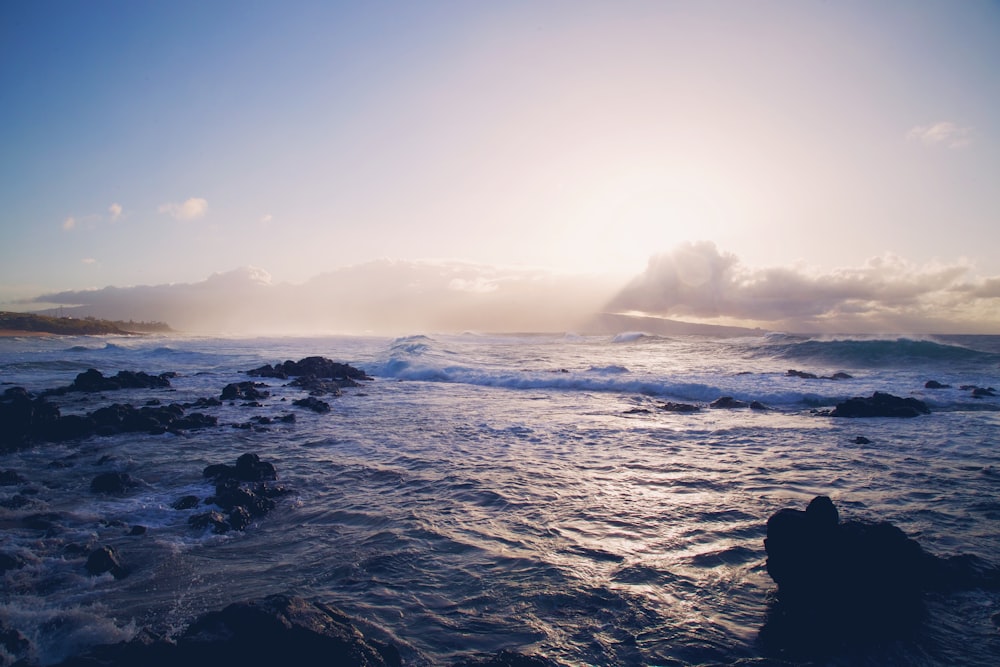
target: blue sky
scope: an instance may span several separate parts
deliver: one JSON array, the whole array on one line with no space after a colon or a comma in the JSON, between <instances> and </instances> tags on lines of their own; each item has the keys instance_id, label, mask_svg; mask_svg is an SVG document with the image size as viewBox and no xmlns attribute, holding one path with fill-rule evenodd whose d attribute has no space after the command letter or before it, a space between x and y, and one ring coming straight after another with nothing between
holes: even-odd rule
<instances>
[{"instance_id":1,"label":"blue sky","mask_svg":"<svg viewBox=\"0 0 1000 667\"><path fill-rule=\"evenodd\" d=\"M827 321L862 308L910 327L928 312L944 313L973 330L999 330L1000 243L1000 5L994 2L511 2L507 3L47 2L10 1L0 7L0 308L24 307L24 298L93 288L192 283L246 266L263 268L272 283L304 284L315 276L386 258L429 265L446 260L481 265L493 281L498 269L607 276L609 288L633 281L651 294L624 300L645 313L754 324L787 323L771 301L756 319L751 307L711 308L664 299L663 263L700 254L715 287L746 298L786 275L807 302L809 285L843 296Z\"/></svg>"}]
</instances>

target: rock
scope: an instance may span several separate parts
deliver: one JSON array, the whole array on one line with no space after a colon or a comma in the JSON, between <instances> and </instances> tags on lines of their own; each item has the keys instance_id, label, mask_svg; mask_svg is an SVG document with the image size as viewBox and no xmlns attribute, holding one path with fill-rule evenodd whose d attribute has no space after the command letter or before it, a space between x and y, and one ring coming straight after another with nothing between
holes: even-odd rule
<instances>
[{"instance_id":1,"label":"rock","mask_svg":"<svg viewBox=\"0 0 1000 667\"><path fill-rule=\"evenodd\" d=\"M327 403L311 396L305 398L294 400L293 405L300 407L306 408L318 413L330 412L330 405Z\"/></svg>"},{"instance_id":2,"label":"rock","mask_svg":"<svg viewBox=\"0 0 1000 667\"><path fill-rule=\"evenodd\" d=\"M99 371L95 369L90 369L77 375L73 383L67 386L45 392L48 395L59 395L71 392L85 392L90 393L125 389L158 388L170 387L169 378L176 377L176 373L164 373L154 376L144 372L120 371L113 377L106 377Z\"/></svg>"},{"instance_id":3,"label":"rock","mask_svg":"<svg viewBox=\"0 0 1000 667\"><path fill-rule=\"evenodd\" d=\"M148 531L148 527L140 525L135 525L128 531L127 536L140 536L145 535Z\"/></svg>"},{"instance_id":4,"label":"rock","mask_svg":"<svg viewBox=\"0 0 1000 667\"><path fill-rule=\"evenodd\" d=\"M972 396L976 398L989 397L995 397L996 395L995 389L991 387L987 388L977 387L972 390Z\"/></svg>"},{"instance_id":5,"label":"rock","mask_svg":"<svg viewBox=\"0 0 1000 667\"><path fill-rule=\"evenodd\" d=\"M270 377L285 379L296 376L308 376L338 380L350 380L359 381L372 379L362 370L346 364L335 362L329 359L317 356L304 358L297 362L289 361L274 366L266 365L247 372L250 376ZM344 386L356 386L352 383Z\"/></svg>"},{"instance_id":6,"label":"rock","mask_svg":"<svg viewBox=\"0 0 1000 667\"><path fill-rule=\"evenodd\" d=\"M709 407L715 409L729 409L744 408L748 407L748 403L735 399L730 396L723 396L710 403Z\"/></svg>"},{"instance_id":7,"label":"rock","mask_svg":"<svg viewBox=\"0 0 1000 667\"><path fill-rule=\"evenodd\" d=\"M107 472L97 475L92 481L90 487L91 491L96 493L115 494L120 494L125 493L129 489L137 485L135 481L128 473L120 472Z\"/></svg>"},{"instance_id":8,"label":"rock","mask_svg":"<svg viewBox=\"0 0 1000 667\"><path fill-rule=\"evenodd\" d=\"M505 649L491 655L468 659L455 663L452 667L558 667L561 664L543 657L523 654L518 652Z\"/></svg>"},{"instance_id":9,"label":"rock","mask_svg":"<svg viewBox=\"0 0 1000 667\"><path fill-rule=\"evenodd\" d=\"M207 513L191 516L188 521L189 526L196 529L203 529L211 527L215 533L220 534L228 532L231 528L227 520L227 517L220 512L216 511L212 511Z\"/></svg>"},{"instance_id":10,"label":"rock","mask_svg":"<svg viewBox=\"0 0 1000 667\"><path fill-rule=\"evenodd\" d=\"M951 385L943 384L935 380L930 380L925 383L924 387L927 389L942 389L951 388Z\"/></svg>"},{"instance_id":11,"label":"rock","mask_svg":"<svg viewBox=\"0 0 1000 667\"><path fill-rule=\"evenodd\" d=\"M25 566L26 562L18 556L0 552L0 575L9 570L19 569Z\"/></svg>"},{"instance_id":12,"label":"rock","mask_svg":"<svg viewBox=\"0 0 1000 667\"><path fill-rule=\"evenodd\" d=\"M11 486L25 483L27 480L15 471L10 469L6 470L0 471L0 486Z\"/></svg>"},{"instance_id":13,"label":"rock","mask_svg":"<svg viewBox=\"0 0 1000 667\"><path fill-rule=\"evenodd\" d=\"M341 387L346 386L359 386L358 383L352 380L329 380L312 376L303 376L293 380L288 385L304 389L312 396L322 396L327 395L338 396L342 395Z\"/></svg>"},{"instance_id":14,"label":"rock","mask_svg":"<svg viewBox=\"0 0 1000 667\"><path fill-rule=\"evenodd\" d=\"M854 444L863 445L871 444L871 440L863 436L857 436L853 441Z\"/></svg>"},{"instance_id":15,"label":"rock","mask_svg":"<svg viewBox=\"0 0 1000 667\"><path fill-rule=\"evenodd\" d=\"M195 508L199 505L200 501L198 497L194 495L187 495L180 498L170 505L171 507L177 510L183 510Z\"/></svg>"},{"instance_id":16,"label":"rock","mask_svg":"<svg viewBox=\"0 0 1000 667\"><path fill-rule=\"evenodd\" d=\"M222 391L221 396L221 400L246 400L250 401L269 397L270 393L259 388L268 386L262 383L256 383L247 381L238 383L229 383Z\"/></svg>"},{"instance_id":17,"label":"rock","mask_svg":"<svg viewBox=\"0 0 1000 667\"><path fill-rule=\"evenodd\" d=\"M863 417L888 417L907 418L930 413L928 407L923 402L911 397L903 398L880 392L875 392L870 398L856 397L838 404L830 414L831 417Z\"/></svg>"},{"instance_id":18,"label":"rock","mask_svg":"<svg viewBox=\"0 0 1000 667\"><path fill-rule=\"evenodd\" d=\"M915 629L924 615L923 595L926 591L1000 587L1000 570L970 556L939 558L925 552L918 543L906 536L900 529L886 522L839 521L839 513L829 497L818 496L811 501L805 511L784 508L769 517L764 545L767 553L766 570L779 588L760 637L765 646L795 653L814 654L845 643L876 641L903 636Z\"/></svg>"},{"instance_id":19,"label":"rock","mask_svg":"<svg viewBox=\"0 0 1000 667\"><path fill-rule=\"evenodd\" d=\"M11 387L6 390L0 400L0 452L15 450L29 446L35 441L44 439L43 435L60 417L60 412L58 407L42 398L36 398L21 387Z\"/></svg>"},{"instance_id":20,"label":"rock","mask_svg":"<svg viewBox=\"0 0 1000 667\"><path fill-rule=\"evenodd\" d=\"M756 411L768 411L772 409L770 407L758 401L755 400L750 403L749 408Z\"/></svg>"},{"instance_id":21,"label":"rock","mask_svg":"<svg viewBox=\"0 0 1000 667\"><path fill-rule=\"evenodd\" d=\"M232 604L219 611L207 613L198 618L179 636L171 640L156 637L150 633L142 633L131 642L95 647L83 655L61 663L61 667L130 667L134 665L213 667L236 665L243 667L275 667L279 665L314 667L335 665L345 667L399 667L402 663L399 651L392 645L364 635L345 614L330 606L284 595L274 595L259 600Z\"/></svg>"},{"instance_id":22,"label":"rock","mask_svg":"<svg viewBox=\"0 0 1000 667\"><path fill-rule=\"evenodd\" d=\"M92 551L88 558L86 565L86 569L90 574L95 576L109 571L115 579L121 579L128 575L128 571L119 554L113 547L107 546L103 546Z\"/></svg>"},{"instance_id":23,"label":"rock","mask_svg":"<svg viewBox=\"0 0 1000 667\"><path fill-rule=\"evenodd\" d=\"M5 620L0 617L0 648L4 649L7 655L12 657L16 657L28 651L30 647L30 642L22 633L15 629L7 626ZM19 661L12 664L22 665L20 664L27 664L23 661ZM7 664L5 662L0 664Z\"/></svg>"},{"instance_id":24,"label":"rock","mask_svg":"<svg viewBox=\"0 0 1000 667\"><path fill-rule=\"evenodd\" d=\"M276 506L274 499L291 492L283 486L267 483L277 479L275 467L270 462L262 461L255 453L245 453L238 458L235 465L215 464L207 466L203 471L203 476L215 482L215 495L204 501L223 509L227 514L215 511L191 517L188 522L192 527L201 529L211 526L216 533L232 530L244 530L254 517L263 517Z\"/></svg>"},{"instance_id":25,"label":"rock","mask_svg":"<svg viewBox=\"0 0 1000 667\"><path fill-rule=\"evenodd\" d=\"M656 407L662 410L671 412L688 413L700 411L700 407L692 404L670 402L666 402Z\"/></svg>"},{"instance_id":26,"label":"rock","mask_svg":"<svg viewBox=\"0 0 1000 667\"><path fill-rule=\"evenodd\" d=\"M786 370L786 376L802 378L803 379L845 380L846 379L852 379L854 377L844 372L837 372L829 376L817 376L816 374L792 369Z\"/></svg>"}]
</instances>

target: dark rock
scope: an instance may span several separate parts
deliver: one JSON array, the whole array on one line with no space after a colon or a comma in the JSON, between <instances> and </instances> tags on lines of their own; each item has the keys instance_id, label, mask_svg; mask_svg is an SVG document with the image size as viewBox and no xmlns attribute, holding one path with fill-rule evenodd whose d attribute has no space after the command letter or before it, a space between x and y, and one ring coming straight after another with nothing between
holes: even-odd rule
<instances>
[{"instance_id":1,"label":"dark rock","mask_svg":"<svg viewBox=\"0 0 1000 667\"><path fill-rule=\"evenodd\" d=\"M198 497L194 495L187 495L180 498L170 505L171 507L177 510L183 510L195 508L199 505L200 501Z\"/></svg>"},{"instance_id":2,"label":"dark rock","mask_svg":"<svg viewBox=\"0 0 1000 667\"><path fill-rule=\"evenodd\" d=\"M923 402L911 397L903 398L881 392L875 392L870 398L855 397L838 404L830 414L831 417L886 417L907 418L930 413L928 407Z\"/></svg>"},{"instance_id":3,"label":"dark rock","mask_svg":"<svg viewBox=\"0 0 1000 667\"><path fill-rule=\"evenodd\" d=\"M817 376L816 374L792 369L786 370L786 376L795 377L806 379L840 380L852 379L854 377L844 372L837 372L829 376Z\"/></svg>"},{"instance_id":4,"label":"dark rock","mask_svg":"<svg viewBox=\"0 0 1000 667\"><path fill-rule=\"evenodd\" d=\"M0 472L0 486L10 486L24 483L28 481L15 471L13 470L4 470Z\"/></svg>"},{"instance_id":5,"label":"dark rock","mask_svg":"<svg viewBox=\"0 0 1000 667\"><path fill-rule=\"evenodd\" d=\"M108 472L97 475L92 481L90 487L91 491L96 493L117 494L125 493L129 489L137 485L135 481L128 473L120 472Z\"/></svg>"},{"instance_id":6,"label":"dark rock","mask_svg":"<svg viewBox=\"0 0 1000 667\"><path fill-rule=\"evenodd\" d=\"M120 371L113 377L105 377L99 370L89 368L86 372L80 373L70 385L45 392L49 395L59 395L71 392L82 392L91 393L124 389L163 388L170 386L169 378L176 377L176 373L164 373L154 376L144 372Z\"/></svg>"},{"instance_id":7,"label":"dark rock","mask_svg":"<svg viewBox=\"0 0 1000 667\"><path fill-rule=\"evenodd\" d=\"M235 506L230 510L227 518L227 522L233 530L242 531L246 529L250 525L252 518L250 514L246 508L242 506Z\"/></svg>"},{"instance_id":8,"label":"dark rock","mask_svg":"<svg viewBox=\"0 0 1000 667\"><path fill-rule=\"evenodd\" d=\"M760 411L768 411L772 409L770 407L758 401L754 400L750 404L749 406L751 410Z\"/></svg>"},{"instance_id":9,"label":"dark rock","mask_svg":"<svg viewBox=\"0 0 1000 667\"><path fill-rule=\"evenodd\" d=\"M863 445L871 444L871 440L863 436L857 436L853 442L854 444Z\"/></svg>"},{"instance_id":10,"label":"dark rock","mask_svg":"<svg viewBox=\"0 0 1000 667\"><path fill-rule=\"evenodd\" d=\"M987 388L977 387L972 390L972 396L976 398L989 397L995 397L996 393L995 389L991 387Z\"/></svg>"},{"instance_id":11,"label":"dark rock","mask_svg":"<svg viewBox=\"0 0 1000 667\"><path fill-rule=\"evenodd\" d=\"M20 557L6 553L0 552L0 575L9 570L19 569L25 566L26 562Z\"/></svg>"},{"instance_id":12,"label":"dark rock","mask_svg":"<svg viewBox=\"0 0 1000 667\"><path fill-rule=\"evenodd\" d=\"M636 407L625 411L623 414L648 414L651 412L649 409Z\"/></svg>"},{"instance_id":13,"label":"dark rock","mask_svg":"<svg viewBox=\"0 0 1000 667\"><path fill-rule=\"evenodd\" d=\"M269 397L270 393L259 388L268 386L262 383L256 383L248 381L237 383L229 383L222 391L221 396L221 400L255 400Z\"/></svg>"},{"instance_id":14,"label":"dark rock","mask_svg":"<svg viewBox=\"0 0 1000 667\"><path fill-rule=\"evenodd\" d=\"M939 558L929 554L898 528L886 522L839 521L839 512L827 496L815 497L805 511L783 508L768 518L765 544L767 572L779 587L760 640L771 650L808 654L820 653L845 642L863 643L905 636L914 631L924 615L923 593L933 590L942 591L982 587L994 589L1000 587L1000 570L970 556Z\"/></svg>"},{"instance_id":15,"label":"dark rock","mask_svg":"<svg viewBox=\"0 0 1000 667\"><path fill-rule=\"evenodd\" d=\"M16 494L8 498L0 501L0 506L10 509L20 509L30 504L31 502L28 498L20 494Z\"/></svg>"},{"instance_id":16,"label":"dark rock","mask_svg":"<svg viewBox=\"0 0 1000 667\"><path fill-rule=\"evenodd\" d=\"M56 512L43 512L22 517L21 524L25 528L44 531L50 534L55 534L62 531L61 521L65 518L63 514Z\"/></svg>"},{"instance_id":17,"label":"dark rock","mask_svg":"<svg viewBox=\"0 0 1000 667\"><path fill-rule=\"evenodd\" d=\"M336 666L349 667L399 667L402 663L399 651L392 645L364 635L345 614L330 606L284 595L274 595L260 600L231 604L220 611L207 613L198 618L179 636L171 640L159 638L151 633L142 633L131 642L95 647L83 655L61 663L61 667L131 667L135 665L203 667L219 667L223 665L239 665L243 667L274 667L278 665L294 665L304 667Z\"/></svg>"},{"instance_id":18,"label":"dark rock","mask_svg":"<svg viewBox=\"0 0 1000 667\"><path fill-rule=\"evenodd\" d=\"M372 380L363 370L318 356L304 358L297 362L289 361L273 366L267 365L248 371L249 376L272 377L282 379L299 376L308 376L338 380Z\"/></svg>"},{"instance_id":19,"label":"dark rock","mask_svg":"<svg viewBox=\"0 0 1000 667\"><path fill-rule=\"evenodd\" d=\"M283 423L293 423L297 420L294 413L289 413L282 416L279 420Z\"/></svg>"},{"instance_id":20,"label":"dark rock","mask_svg":"<svg viewBox=\"0 0 1000 667\"><path fill-rule=\"evenodd\" d=\"M744 408L749 407L747 403L736 399L730 396L723 396L710 403L709 407L715 409L729 409Z\"/></svg>"},{"instance_id":21,"label":"dark rock","mask_svg":"<svg viewBox=\"0 0 1000 667\"><path fill-rule=\"evenodd\" d=\"M305 398L294 400L293 405L300 407L306 408L318 413L330 412L330 405L327 403L311 396Z\"/></svg>"},{"instance_id":22,"label":"dark rock","mask_svg":"<svg viewBox=\"0 0 1000 667\"><path fill-rule=\"evenodd\" d=\"M200 398L193 402L184 405L185 408L195 408L218 407L224 403L220 399L213 397L209 397L207 398Z\"/></svg>"},{"instance_id":23,"label":"dark rock","mask_svg":"<svg viewBox=\"0 0 1000 667\"><path fill-rule=\"evenodd\" d=\"M666 402L656 407L669 412L690 413L700 411L700 407L692 404L670 402Z\"/></svg>"},{"instance_id":24,"label":"dark rock","mask_svg":"<svg viewBox=\"0 0 1000 667\"><path fill-rule=\"evenodd\" d=\"M560 664L544 657L523 654L518 652L505 649L491 655L467 659L454 663L453 667L559 667Z\"/></svg>"},{"instance_id":25,"label":"dark rock","mask_svg":"<svg viewBox=\"0 0 1000 667\"><path fill-rule=\"evenodd\" d=\"M47 424L40 434L47 441L60 442L68 440L85 438L96 433L98 425L89 416L73 415L66 415L58 418Z\"/></svg>"},{"instance_id":26,"label":"dark rock","mask_svg":"<svg viewBox=\"0 0 1000 667\"><path fill-rule=\"evenodd\" d=\"M235 470L236 477L240 480L254 482L272 480L277 480L276 470L271 462L262 462L257 454L253 453L246 453L237 458Z\"/></svg>"},{"instance_id":27,"label":"dark rock","mask_svg":"<svg viewBox=\"0 0 1000 667\"><path fill-rule=\"evenodd\" d=\"M935 380L930 380L925 383L924 387L928 389L942 389L951 388L951 385L943 384Z\"/></svg>"},{"instance_id":28,"label":"dark rock","mask_svg":"<svg viewBox=\"0 0 1000 667\"><path fill-rule=\"evenodd\" d=\"M120 579L125 577L129 573L123 561L118 553L113 547L107 546L102 546L91 552L86 564L86 569L90 574L95 576L109 571L115 579Z\"/></svg>"},{"instance_id":29,"label":"dark rock","mask_svg":"<svg viewBox=\"0 0 1000 667\"><path fill-rule=\"evenodd\" d=\"M8 627L4 619L0 618L0 647L10 656L17 656L28 651L30 647L30 643L28 639L16 629ZM12 664L18 665L25 664L23 660Z\"/></svg>"},{"instance_id":30,"label":"dark rock","mask_svg":"<svg viewBox=\"0 0 1000 667\"><path fill-rule=\"evenodd\" d=\"M220 534L230 531L230 526L225 515L217 511L212 511L207 513L191 516L188 521L190 527L197 529L203 529L211 527L215 533Z\"/></svg>"},{"instance_id":31,"label":"dark rock","mask_svg":"<svg viewBox=\"0 0 1000 667\"><path fill-rule=\"evenodd\" d=\"M818 379L818 376L812 373L806 372L801 371L793 369L786 370L786 376L802 378L803 379Z\"/></svg>"},{"instance_id":32,"label":"dark rock","mask_svg":"<svg viewBox=\"0 0 1000 667\"><path fill-rule=\"evenodd\" d=\"M322 396L327 395L338 396L342 395L341 387L346 386L352 387L359 386L357 382L349 379L331 380L309 376L303 376L293 380L288 385L304 389L312 396Z\"/></svg>"},{"instance_id":33,"label":"dark rock","mask_svg":"<svg viewBox=\"0 0 1000 667\"><path fill-rule=\"evenodd\" d=\"M148 531L147 527L140 525L134 525L129 531L126 535L133 536L140 536L145 535Z\"/></svg>"}]
</instances>

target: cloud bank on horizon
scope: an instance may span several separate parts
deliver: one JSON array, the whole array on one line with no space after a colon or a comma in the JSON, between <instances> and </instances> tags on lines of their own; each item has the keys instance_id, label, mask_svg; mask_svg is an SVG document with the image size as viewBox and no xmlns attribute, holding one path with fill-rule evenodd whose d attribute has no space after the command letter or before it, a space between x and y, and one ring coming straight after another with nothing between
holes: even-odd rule
<instances>
[{"instance_id":1,"label":"cloud bank on horizon","mask_svg":"<svg viewBox=\"0 0 1000 667\"><path fill-rule=\"evenodd\" d=\"M69 291L39 295L33 302L80 307L79 314L116 319L164 320L182 331L239 334L324 332L394 334L455 331L607 333L603 314L813 333L990 333L1000 329L1000 278L973 279L969 263L915 265L893 254L873 257L860 266L821 272L802 266L755 269L744 266L735 254L720 251L712 242L686 243L650 259L646 269L622 287L596 275L578 275L461 262L380 260L339 268L299 284L275 283L264 269L246 267L189 283ZM635 319L637 329L651 320ZM620 317L614 321L624 327L629 320Z\"/></svg>"}]
</instances>

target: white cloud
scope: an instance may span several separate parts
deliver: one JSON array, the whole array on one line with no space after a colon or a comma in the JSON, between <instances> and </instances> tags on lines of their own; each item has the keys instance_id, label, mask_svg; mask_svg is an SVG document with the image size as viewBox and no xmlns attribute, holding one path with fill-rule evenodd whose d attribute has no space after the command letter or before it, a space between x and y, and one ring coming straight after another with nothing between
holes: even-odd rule
<instances>
[{"instance_id":1,"label":"white cloud","mask_svg":"<svg viewBox=\"0 0 1000 667\"><path fill-rule=\"evenodd\" d=\"M67 231L73 230L76 226L77 222L73 216L69 216L63 221L62 228Z\"/></svg>"},{"instance_id":2,"label":"white cloud","mask_svg":"<svg viewBox=\"0 0 1000 667\"><path fill-rule=\"evenodd\" d=\"M263 225L266 226L273 220L273 216L272 215L268 213L261 217L259 222Z\"/></svg>"},{"instance_id":3,"label":"white cloud","mask_svg":"<svg viewBox=\"0 0 1000 667\"><path fill-rule=\"evenodd\" d=\"M123 212L123 207L118 203L113 203L109 206L108 211L110 216L110 220L113 222L118 220L121 216Z\"/></svg>"},{"instance_id":4,"label":"white cloud","mask_svg":"<svg viewBox=\"0 0 1000 667\"><path fill-rule=\"evenodd\" d=\"M910 140L915 140L927 145L941 145L951 148L958 148L968 145L971 139L972 128L959 126L949 121L941 121L931 125L917 126L911 129L906 136Z\"/></svg>"},{"instance_id":5,"label":"white cloud","mask_svg":"<svg viewBox=\"0 0 1000 667\"><path fill-rule=\"evenodd\" d=\"M160 213L165 213L178 220L186 221L193 220L203 217L206 213L208 208L208 203L206 199L202 198L190 198L182 203L169 203L161 205L158 209Z\"/></svg>"},{"instance_id":6,"label":"white cloud","mask_svg":"<svg viewBox=\"0 0 1000 667\"><path fill-rule=\"evenodd\" d=\"M81 260L82 263L90 265L95 264L97 263L97 259L88 257Z\"/></svg>"}]
</instances>

